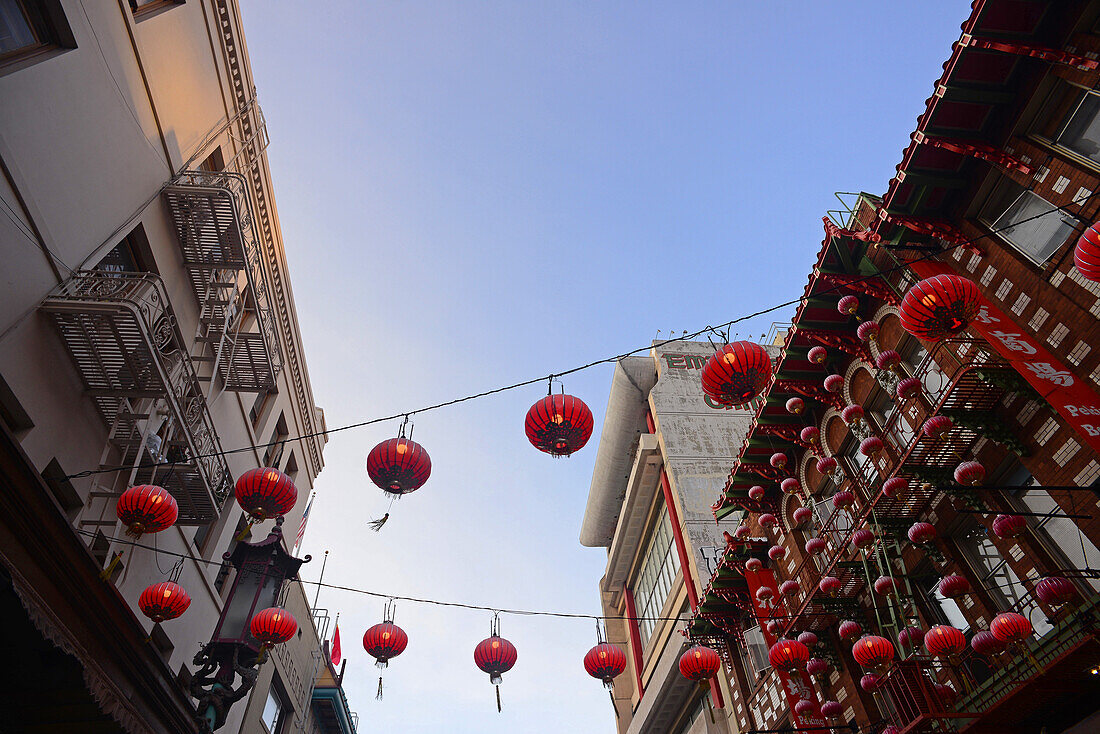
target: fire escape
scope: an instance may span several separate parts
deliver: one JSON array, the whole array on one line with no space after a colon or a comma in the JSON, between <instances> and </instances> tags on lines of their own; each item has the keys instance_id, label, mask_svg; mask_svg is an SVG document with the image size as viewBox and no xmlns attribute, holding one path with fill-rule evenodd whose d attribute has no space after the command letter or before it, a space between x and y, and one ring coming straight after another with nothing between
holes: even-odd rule
<instances>
[{"instance_id":1,"label":"fire escape","mask_svg":"<svg viewBox=\"0 0 1100 734\"><path fill-rule=\"evenodd\" d=\"M228 494L232 481L195 367L187 353L161 277L152 273L77 271L45 300L41 309L52 317L89 394L108 427L108 438L102 461L104 465L130 465L129 484L153 483L165 487L178 500L180 525L204 525L217 517L217 509ZM102 496L112 494L113 473L98 480ZM82 524L109 524L104 521L83 520Z\"/></svg>"}]
</instances>

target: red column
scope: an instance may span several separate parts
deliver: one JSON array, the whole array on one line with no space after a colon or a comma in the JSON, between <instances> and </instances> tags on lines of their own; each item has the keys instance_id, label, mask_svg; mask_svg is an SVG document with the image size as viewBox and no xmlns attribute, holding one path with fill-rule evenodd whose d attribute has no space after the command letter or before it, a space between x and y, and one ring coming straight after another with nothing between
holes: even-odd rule
<instances>
[{"instance_id":1,"label":"red column","mask_svg":"<svg viewBox=\"0 0 1100 734\"><path fill-rule=\"evenodd\" d=\"M632 591L628 586L624 585L624 596L629 626L630 646L632 651L639 701L644 694L644 686L642 682L642 671L643 661L640 634L634 597Z\"/></svg>"},{"instance_id":2,"label":"red column","mask_svg":"<svg viewBox=\"0 0 1100 734\"><path fill-rule=\"evenodd\" d=\"M651 412L647 409L645 417L646 421L647 428L649 433L652 434L656 433L655 421L654 420Z\"/></svg>"},{"instance_id":3,"label":"red column","mask_svg":"<svg viewBox=\"0 0 1100 734\"><path fill-rule=\"evenodd\" d=\"M687 548L667 473L662 466L660 477L663 493L678 554L683 579L687 592L691 608L693 613L699 605L698 594L694 583L689 564L690 558ZM711 678L710 683L712 700L715 708L724 708L724 701L716 678Z\"/></svg>"}]
</instances>

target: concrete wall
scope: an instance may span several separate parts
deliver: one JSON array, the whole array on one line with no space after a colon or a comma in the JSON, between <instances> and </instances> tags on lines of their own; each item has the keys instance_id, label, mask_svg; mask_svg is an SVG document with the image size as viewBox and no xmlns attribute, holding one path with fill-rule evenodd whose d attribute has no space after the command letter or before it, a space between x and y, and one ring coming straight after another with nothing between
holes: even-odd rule
<instances>
[{"instance_id":1,"label":"concrete wall","mask_svg":"<svg viewBox=\"0 0 1100 734\"><path fill-rule=\"evenodd\" d=\"M192 0L134 18L125 0L92 3L62 0L61 6L76 43L23 66L0 69L0 200L15 220L0 216L0 249L8 266L0 272L0 375L34 426L19 433L22 445L40 472L55 459L67 475L113 462L107 447L107 427L84 392L77 370L48 318L37 310L44 297L69 275L69 268L90 267L137 226L142 227L190 354L198 325L198 302L183 265L181 251L160 190L192 157L191 168L219 147L226 162L239 150L240 130L216 131L238 110L217 19L226 16L239 35L239 16L235 1ZM305 434L318 419L304 366L277 218L269 240L259 240L270 277L276 275L288 306L277 316L293 339L283 345L285 362L294 354L303 366L297 375L287 368L278 376L278 394L254 427L248 415L256 394L223 392L216 378L206 389L209 411L224 449L253 448L226 458L233 477L259 465L276 422L283 414L290 436ZM214 586L222 555L232 539L241 511L230 499L205 543L195 543L196 527L173 527L155 537L157 548L187 557L180 580L194 601L183 617L162 625L174 648L165 654L174 671L189 666L196 650L211 634L224 598ZM125 550L123 573L115 578L122 595L134 606L144 586L164 579L175 559L138 548ZM116 472L70 482L84 507L74 517L74 529L95 528L86 522L114 516L113 499L93 497L92 492L119 492L127 486L128 472ZM320 466L304 442L293 441L283 450L283 467L293 451L298 467L298 502L283 526L291 544ZM317 638L299 587L290 597L303 603L293 612L309 642L289 645L272 665L305 670ZM248 706L249 717L263 710L266 671L252 696L260 703ZM265 157L256 162L264 197L272 197ZM235 706L226 731L241 730L246 704ZM101 526L106 536L122 537L122 526ZM272 524L255 526L251 537L264 538ZM247 57L240 56L240 72L250 85ZM243 54L244 38L236 38L236 47Z\"/></svg>"}]
</instances>

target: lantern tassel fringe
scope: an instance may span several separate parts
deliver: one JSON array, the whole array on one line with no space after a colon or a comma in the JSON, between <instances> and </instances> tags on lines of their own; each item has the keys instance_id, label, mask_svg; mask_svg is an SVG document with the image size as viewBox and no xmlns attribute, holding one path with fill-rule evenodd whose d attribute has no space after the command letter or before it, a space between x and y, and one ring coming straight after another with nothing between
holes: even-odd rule
<instances>
[{"instance_id":1,"label":"lantern tassel fringe","mask_svg":"<svg viewBox=\"0 0 1100 734\"><path fill-rule=\"evenodd\" d=\"M122 552L119 551L114 554L110 563L100 574L100 578L106 581L110 580L111 577L121 562Z\"/></svg>"},{"instance_id":2,"label":"lantern tassel fringe","mask_svg":"<svg viewBox=\"0 0 1100 734\"><path fill-rule=\"evenodd\" d=\"M620 717L617 707L615 704L615 700L613 690L609 688L609 697L611 701L613 709L616 719L619 719Z\"/></svg>"},{"instance_id":3,"label":"lantern tassel fringe","mask_svg":"<svg viewBox=\"0 0 1100 734\"><path fill-rule=\"evenodd\" d=\"M381 675L379 676L377 692L375 696L376 700L382 700L383 696L383 680Z\"/></svg>"},{"instance_id":4,"label":"lantern tassel fringe","mask_svg":"<svg viewBox=\"0 0 1100 734\"><path fill-rule=\"evenodd\" d=\"M495 686L496 692L496 701L499 714L502 710L500 694L499 685Z\"/></svg>"}]
</instances>

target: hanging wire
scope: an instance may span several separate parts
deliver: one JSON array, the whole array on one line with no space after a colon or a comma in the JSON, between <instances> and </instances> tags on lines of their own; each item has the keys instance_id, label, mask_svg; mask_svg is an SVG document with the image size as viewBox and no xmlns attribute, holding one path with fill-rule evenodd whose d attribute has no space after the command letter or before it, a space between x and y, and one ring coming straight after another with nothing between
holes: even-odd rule
<instances>
[{"instance_id":1,"label":"hanging wire","mask_svg":"<svg viewBox=\"0 0 1100 734\"><path fill-rule=\"evenodd\" d=\"M595 360L545 377L541 376L422 407L418 409L284 438L264 444L254 444L226 450L198 454L188 457L187 463L201 459L247 452L271 446L280 441L295 441L320 437L394 420L404 417L406 423L412 414L432 411L536 384L545 379L554 379L606 364L612 364L621 359L678 341L694 339L714 330L724 328L727 337L732 326L781 309L801 304L804 299L799 297L730 320L716 326L707 326L690 334L657 342L616 355ZM911 264L939 257L959 248L966 247L991 238L1010 227L1006 226L920 256L879 271L872 275L860 276L862 280L877 279L894 272L908 270ZM158 466L176 466L179 462L147 462L134 465L101 467L66 475L67 480L137 468L150 468ZM1063 206L1055 207L1014 223L1013 227L1059 212L1075 216ZM823 288L816 292L816 296L845 292L853 283L849 282ZM1080 206L1100 194L1099 190L1074 202Z\"/></svg>"}]
</instances>

